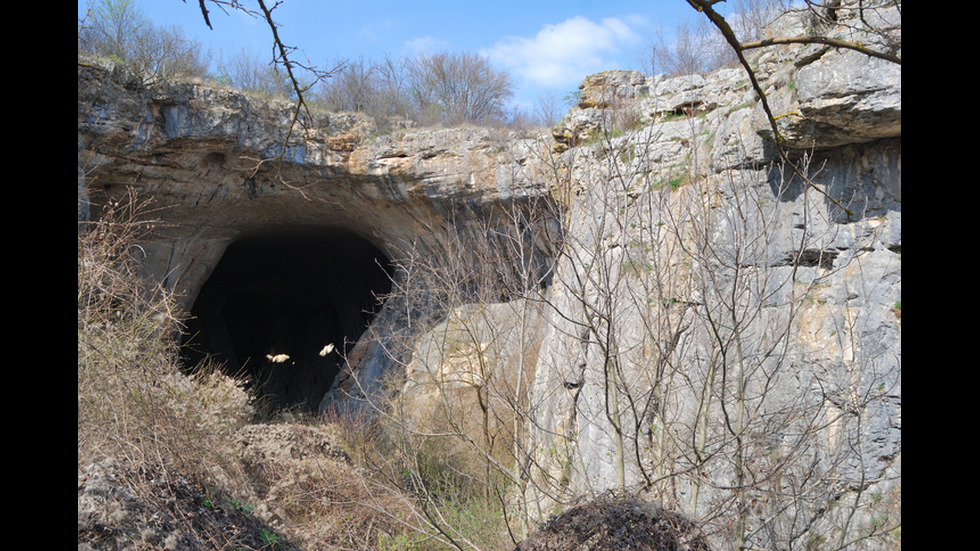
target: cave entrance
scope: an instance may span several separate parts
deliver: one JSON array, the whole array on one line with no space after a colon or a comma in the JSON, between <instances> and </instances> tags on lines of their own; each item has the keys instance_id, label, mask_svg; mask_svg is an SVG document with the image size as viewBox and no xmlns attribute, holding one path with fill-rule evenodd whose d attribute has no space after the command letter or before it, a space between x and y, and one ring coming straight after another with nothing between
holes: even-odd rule
<instances>
[{"instance_id":1,"label":"cave entrance","mask_svg":"<svg viewBox=\"0 0 980 551\"><path fill-rule=\"evenodd\" d=\"M332 385L347 353L357 341L381 306L381 298L390 291L390 261L379 249L359 236L333 229L311 228L302 230L264 232L245 236L230 244L210 277L202 286L192 308L183 347L183 364L186 370L194 370L205 357L215 360L227 374L244 378L255 396L274 411L286 409L316 412L320 401Z\"/></svg>"}]
</instances>

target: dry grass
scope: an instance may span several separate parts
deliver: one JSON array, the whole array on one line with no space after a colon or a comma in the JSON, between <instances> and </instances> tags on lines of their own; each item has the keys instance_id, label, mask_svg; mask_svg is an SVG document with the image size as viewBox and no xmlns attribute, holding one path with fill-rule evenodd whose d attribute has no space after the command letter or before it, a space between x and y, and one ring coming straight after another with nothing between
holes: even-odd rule
<instances>
[{"instance_id":1,"label":"dry grass","mask_svg":"<svg viewBox=\"0 0 980 551\"><path fill-rule=\"evenodd\" d=\"M367 426L364 420L338 416L324 418L280 413L276 418L266 418L239 382L226 377L217 366L203 366L191 377L180 369L178 347L182 317L173 294L141 276L142 249L137 245L153 228L149 206L132 197L109 205L100 222L92 224L78 240L78 457L80 549L276 549L379 550L513 549L514 541L505 524L504 507L509 485L487 472L487 452L495 448L479 430L470 440L457 438L453 423L439 436L417 434L402 417ZM464 444L481 441L487 448Z\"/></svg>"},{"instance_id":2,"label":"dry grass","mask_svg":"<svg viewBox=\"0 0 980 551\"><path fill-rule=\"evenodd\" d=\"M78 237L78 467L107 457L124 458L136 465L168 466L201 471L225 467L220 460L232 434L251 416L247 396L234 381L206 368L193 380L183 375L177 366L177 340L181 325L174 295L140 276L138 239L152 228L152 222L141 220L148 207L132 197L125 201L110 205L102 221L92 224L89 232Z\"/></svg>"},{"instance_id":3,"label":"dry grass","mask_svg":"<svg viewBox=\"0 0 980 551\"><path fill-rule=\"evenodd\" d=\"M140 276L141 241L153 229L150 206L132 197L108 205L100 220L78 237L78 504L80 549L445 549L412 494L404 492L403 462L395 463L385 447L358 420L280 416L275 423L252 425L260 412L238 382L223 375L217 366L203 366L191 377L180 370L178 348L182 317L173 294Z\"/></svg>"},{"instance_id":4,"label":"dry grass","mask_svg":"<svg viewBox=\"0 0 980 551\"><path fill-rule=\"evenodd\" d=\"M242 462L258 499L268 507L276 518L280 518L304 548L340 550L378 549L381 542L410 532L410 525L398 519L411 519L411 505L404 495L392 491L362 470L348 452L350 445L342 425L317 421L308 423L250 425L238 433Z\"/></svg>"},{"instance_id":5,"label":"dry grass","mask_svg":"<svg viewBox=\"0 0 980 551\"><path fill-rule=\"evenodd\" d=\"M78 239L78 415L79 545L94 549L215 549L230 548L255 549L274 541L283 549L288 548L287 541L253 515L229 504L246 502L250 493L245 475L236 457L234 435L251 417L249 398L237 383L213 369L203 369L193 379L181 373L177 361L177 341L181 326L174 295L141 277L139 240L152 230L149 206L132 196L108 205L100 221L92 223Z\"/></svg>"},{"instance_id":6,"label":"dry grass","mask_svg":"<svg viewBox=\"0 0 980 551\"><path fill-rule=\"evenodd\" d=\"M256 412L249 394L214 366L204 366L193 376L184 375L178 364L178 344L182 318L172 294L140 276L141 250L137 244L153 226L145 220L148 206L132 198L109 206L101 222L92 225L78 241L78 456L80 549L304 549L361 550L513 549L515 544L504 523L508 484L486 472L487 454L494 447L475 436L467 441L483 442L488 448L461 445L453 436L458 428L451 422L439 436L418 434L398 418L366 427L361 419L282 416L274 423L253 425ZM638 545L680 538L698 550L681 519L639 504L602 498L553 520L519 549L561 549L590 542L614 542ZM630 547L659 550L665 547Z\"/></svg>"}]
</instances>

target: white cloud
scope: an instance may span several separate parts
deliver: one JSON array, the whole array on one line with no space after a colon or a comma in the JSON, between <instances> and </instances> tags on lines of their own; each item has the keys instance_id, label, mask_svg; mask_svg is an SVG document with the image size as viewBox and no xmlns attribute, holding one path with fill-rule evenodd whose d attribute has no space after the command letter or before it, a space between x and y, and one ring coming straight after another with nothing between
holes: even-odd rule
<instances>
[{"instance_id":1,"label":"white cloud","mask_svg":"<svg viewBox=\"0 0 980 551\"><path fill-rule=\"evenodd\" d=\"M547 25L532 38L520 37L506 37L484 52L492 61L509 70L518 77L536 86L557 87L576 85L587 75L594 72L616 68L615 56L621 53L622 47L639 41L640 37L626 22L617 18L604 18L598 24L580 15L557 24Z\"/></svg>"},{"instance_id":2,"label":"white cloud","mask_svg":"<svg viewBox=\"0 0 980 551\"><path fill-rule=\"evenodd\" d=\"M430 55L438 53L441 51L449 49L450 44L444 40L438 39L431 36L425 36L406 41L403 46L403 50L409 55L424 54Z\"/></svg>"}]
</instances>

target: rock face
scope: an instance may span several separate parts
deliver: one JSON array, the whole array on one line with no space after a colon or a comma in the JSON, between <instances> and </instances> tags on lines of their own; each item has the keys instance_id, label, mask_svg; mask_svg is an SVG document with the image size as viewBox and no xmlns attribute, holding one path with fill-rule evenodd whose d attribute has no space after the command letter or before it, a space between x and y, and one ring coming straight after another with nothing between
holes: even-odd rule
<instances>
[{"instance_id":1,"label":"rock face","mask_svg":"<svg viewBox=\"0 0 980 551\"><path fill-rule=\"evenodd\" d=\"M791 548L808 534L805 522L821 534L847 530L849 508L827 503L857 502L863 530L895 514L900 498L901 400L901 66L852 52L825 51L819 46L792 46L769 51L754 60L796 170L778 162L769 125L741 68L676 78L646 77L634 72L597 74L583 82L579 103L555 130L557 149L567 166L569 194L574 196L550 299L554 309L539 354L530 419L535 460L546 467L533 488L547 504L559 496L593 495L608 488L645 488L693 516L730 506L745 513L736 516L756 538L749 547ZM900 14L882 9L875 16L894 16L900 29ZM802 27L806 21L783 20L780 25ZM737 529L720 540L736 541Z\"/></svg>"},{"instance_id":2,"label":"rock face","mask_svg":"<svg viewBox=\"0 0 980 551\"><path fill-rule=\"evenodd\" d=\"M534 202L551 200L526 160L536 154L531 140L508 140L507 134L474 127L404 132L368 138L373 122L357 115L335 114L304 117L291 126L291 105L259 100L234 92L187 83L166 84L147 89L136 86L121 68L79 65L79 217L87 216L90 199L93 218L101 216L100 206L131 191L152 202L152 215L162 220L144 247L147 273L181 294L183 308L192 313L189 330L194 337L187 362L210 356L267 384L275 403L316 409L349 354L366 360L361 373L383 372L384 355L354 348L374 314L395 325L403 314L381 307L377 298L387 294L400 265L419 257L443 258L447 237L483 236L492 231L505 236L515 219L512 214ZM546 273L551 255L549 243L526 232L527 255ZM327 357L318 355L330 343L337 352ZM285 353L289 361L271 363Z\"/></svg>"},{"instance_id":3,"label":"rock face","mask_svg":"<svg viewBox=\"0 0 980 551\"><path fill-rule=\"evenodd\" d=\"M718 523L717 539L751 534L750 548L794 548L811 544L807 536L882 529L901 496L901 66L857 53L798 44L762 50L753 59L794 165L779 163L768 122L742 68L674 78L619 71L593 75L583 82L579 102L548 137L517 137L477 128L409 130L374 137L372 121L349 113L316 115L291 126L291 107L190 83L140 89L119 69L79 66L79 219L101 216L101 205L131 189L152 200L161 224L144 247L146 272L182 294L200 352L245 370L285 406L352 410L389 391L393 371L405 376L401 394L417 409L431 402L425 372L441 376L434 393L459 392L461 403L491 411L486 358L521 372L501 375L519 400L501 401L522 426L514 464L520 510L532 516L568 499L616 488L643 489L689 518ZM888 7L874 10L877 46L900 40L900 13ZM780 18L774 33L791 36L820 23L803 16ZM848 38L871 36L849 24L867 20L841 8L836 32ZM417 276L420 265L454 283L451 296ZM478 268L471 280L448 278L458 267ZM724 525L716 511L735 511ZM485 312L467 303L492 304Z\"/></svg>"}]
</instances>

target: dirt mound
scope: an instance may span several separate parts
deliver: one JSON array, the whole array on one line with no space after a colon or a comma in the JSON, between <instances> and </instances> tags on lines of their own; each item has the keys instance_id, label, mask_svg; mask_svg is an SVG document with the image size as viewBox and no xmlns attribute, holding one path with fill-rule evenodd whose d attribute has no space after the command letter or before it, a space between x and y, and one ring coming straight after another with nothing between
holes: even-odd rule
<instances>
[{"instance_id":1,"label":"dirt mound","mask_svg":"<svg viewBox=\"0 0 980 551\"><path fill-rule=\"evenodd\" d=\"M606 493L589 502L572 508L548 521L532 536L518 545L515 551L643 551L711 551L706 540L693 522L654 503L644 501L636 496L618 493Z\"/></svg>"},{"instance_id":2,"label":"dirt mound","mask_svg":"<svg viewBox=\"0 0 980 551\"><path fill-rule=\"evenodd\" d=\"M78 474L78 551L111 550L161 550L202 551L210 549L275 549L283 551L299 551L285 537L251 513L251 505L240 502L219 489L211 488L171 472L150 472L144 469L132 469L108 459L88 466Z\"/></svg>"}]
</instances>

